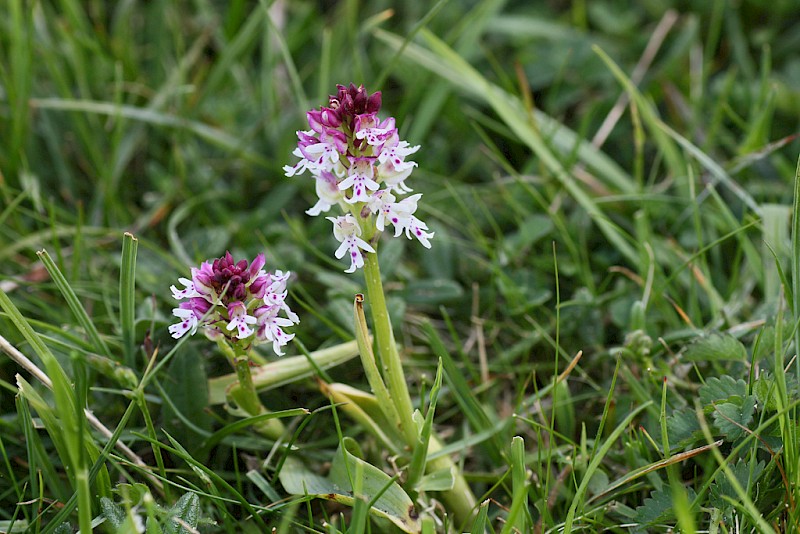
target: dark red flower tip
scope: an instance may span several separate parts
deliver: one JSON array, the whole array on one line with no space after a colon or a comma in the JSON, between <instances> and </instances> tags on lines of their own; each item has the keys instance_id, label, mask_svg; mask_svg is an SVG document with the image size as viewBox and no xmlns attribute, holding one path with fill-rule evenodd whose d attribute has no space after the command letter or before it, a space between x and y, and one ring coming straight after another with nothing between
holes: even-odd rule
<instances>
[{"instance_id":1,"label":"dark red flower tip","mask_svg":"<svg viewBox=\"0 0 800 534\"><path fill-rule=\"evenodd\" d=\"M379 91L370 95L362 85L357 86L352 83L348 87L337 84L337 94L329 96L329 107L320 109L335 115L337 119L344 123L351 129L356 116L363 114L376 114L380 109L382 102L381 92Z\"/></svg>"},{"instance_id":2,"label":"dark red flower tip","mask_svg":"<svg viewBox=\"0 0 800 534\"><path fill-rule=\"evenodd\" d=\"M227 250L225 256L214 260L212 266L212 270L213 274L210 281L212 286L219 295L224 291L226 291L222 302L226 302L245 299L247 293L247 289L246 285L249 281L251 277L248 261L243 259L238 262L234 262L233 256Z\"/></svg>"}]
</instances>

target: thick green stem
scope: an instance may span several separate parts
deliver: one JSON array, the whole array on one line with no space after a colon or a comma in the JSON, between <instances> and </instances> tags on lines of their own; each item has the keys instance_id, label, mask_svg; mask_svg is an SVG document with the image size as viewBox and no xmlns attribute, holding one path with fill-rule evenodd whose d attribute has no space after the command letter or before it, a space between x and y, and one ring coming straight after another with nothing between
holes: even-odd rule
<instances>
[{"instance_id":1,"label":"thick green stem","mask_svg":"<svg viewBox=\"0 0 800 534\"><path fill-rule=\"evenodd\" d=\"M367 293L367 301L370 306L373 319L373 331L384 376L384 380L391 394L399 418L400 430L408 445L413 447L416 442L417 436L416 427L412 419L413 407L407 385L400 356L398 352L386 304L377 256L375 253L364 254L364 271Z\"/></svg>"},{"instance_id":2,"label":"thick green stem","mask_svg":"<svg viewBox=\"0 0 800 534\"><path fill-rule=\"evenodd\" d=\"M229 396L243 411L252 416L257 416L268 412L261 402L256 391L250 368L250 359L246 350L235 344L233 347L227 346L228 350L222 350L232 357L232 362L238 378L238 384L232 386L229 392ZM261 434L270 439L277 440L285 434L285 427L279 419L270 419L255 424L254 429ZM220 346L228 344L224 341L219 341Z\"/></svg>"},{"instance_id":3,"label":"thick green stem","mask_svg":"<svg viewBox=\"0 0 800 534\"><path fill-rule=\"evenodd\" d=\"M418 439L417 427L412 418L413 408L402 365L390 321L381 280L377 253L364 254L364 271L367 293L367 300L371 308L373 320L373 331L383 372L383 379L394 403L393 411L398 418L399 429L409 447L413 449ZM476 499L460 470L455 464L450 456L442 456L427 462L426 471L431 472L443 469L451 469L454 476L454 487L447 491L442 492L442 497L457 523L464 523L472 516L476 506ZM432 435L428 452L434 452L442 447L436 437ZM384 414L391 420L393 413L385 409Z\"/></svg>"}]
</instances>

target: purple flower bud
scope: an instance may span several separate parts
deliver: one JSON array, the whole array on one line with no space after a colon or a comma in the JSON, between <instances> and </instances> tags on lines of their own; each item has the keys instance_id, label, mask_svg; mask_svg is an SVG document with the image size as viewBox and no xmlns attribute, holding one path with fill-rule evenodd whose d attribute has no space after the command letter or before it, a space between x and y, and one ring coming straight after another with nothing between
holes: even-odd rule
<instances>
[{"instance_id":1,"label":"purple flower bud","mask_svg":"<svg viewBox=\"0 0 800 534\"><path fill-rule=\"evenodd\" d=\"M309 126L314 132L319 133L323 132L322 113L320 110L312 110L307 112L307 118Z\"/></svg>"},{"instance_id":2,"label":"purple flower bud","mask_svg":"<svg viewBox=\"0 0 800 534\"><path fill-rule=\"evenodd\" d=\"M264 253L259 253L254 259L251 264L249 268L250 277L254 277L259 274L259 272L264 266L266 262Z\"/></svg>"},{"instance_id":3,"label":"purple flower bud","mask_svg":"<svg viewBox=\"0 0 800 534\"><path fill-rule=\"evenodd\" d=\"M324 126L332 128L338 128L341 124L341 118L337 111L330 108L322 107L320 108L321 116L321 121Z\"/></svg>"}]
</instances>

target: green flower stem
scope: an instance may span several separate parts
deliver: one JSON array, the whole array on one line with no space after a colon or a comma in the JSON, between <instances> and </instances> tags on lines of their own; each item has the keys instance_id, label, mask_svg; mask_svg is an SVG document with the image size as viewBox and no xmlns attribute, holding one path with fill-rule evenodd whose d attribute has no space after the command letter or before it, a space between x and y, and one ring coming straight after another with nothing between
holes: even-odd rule
<instances>
[{"instance_id":1,"label":"green flower stem","mask_svg":"<svg viewBox=\"0 0 800 534\"><path fill-rule=\"evenodd\" d=\"M218 345L231 360L238 378L238 384L232 385L228 392L229 398L233 400L239 408L251 416L257 416L268 412L261 402L256 391L252 376L248 351L237 344L231 345L224 339L218 339ZM278 419L270 419L255 424L254 429L261 434L270 439L277 440L283 436L286 429L282 422Z\"/></svg>"},{"instance_id":2,"label":"green flower stem","mask_svg":"<svg viewBox=\"0 0 800 534\"><path fill-rule=\"evenodd\" d=\"M364 272L367 294L367 301L370 306L373 319L373 331L384 376L384 380L393 400L398 419L399 429L409 446L413 447L417 439L416 426L412 420L413 408L401 360L397 348L387 309L378 261L377 253L364 254Z\"/></svg>"},{"instance_id":3,"label":"green flower stem","mask_svg":"<svg viewBox=\"0 0 800 534\"><path fill-rule=\"evenodd\" d=\"M412 418L413 408L404 373L388 314L376 253L364 254L364 270L367 292L367 300L371 308L373 319L373 331L383 372L383 379L393 402L381 404L385 416L396 421L408 447L413 449L418 439L417 427ZM450 456L445 455L429 461L426 466L427 473L449 468L454 475L454 487L442 493L442 498L458 524L467 522L472 516L476 507L476 499L459 468ZM429 444L429 453L441 450L441 444L435 436L431 436ZM375 391L379 398L381 391ZM362 350L362 358L367 357ZM365 362L365 369L370 363Z\"/></svg>"},{"instance_id":4,"label":"green flower stem","mask_svg":"<svg viewBox=\"0 0 800 534\"><path fill-rule=\"evenodd\" d=\"M294 382L301 378L315 375L315 367L325 370L346 362L360 354L356 340L312 352L309 358L304 355L288 357L284 356L279 360L270 362L251 370L254 384L257 391L275 388L288 383ZM227 391L238 379L235 373L225 375L208 379L209 395L209 403L213 405L225 403L227 396ZM234 356L230 356L231 362Z\"/></svg>"}]
</instances>

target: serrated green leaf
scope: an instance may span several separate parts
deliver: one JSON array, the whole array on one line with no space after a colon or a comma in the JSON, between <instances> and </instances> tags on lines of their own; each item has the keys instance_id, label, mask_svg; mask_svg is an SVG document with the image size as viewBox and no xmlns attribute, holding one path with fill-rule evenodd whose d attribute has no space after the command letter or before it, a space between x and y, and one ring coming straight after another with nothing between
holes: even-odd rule
<instances>
[{"instance_id":1,"label":"serrated green leaf","mask_svg":"<svg viewBox=\"0 0 800 534\"><path fill-rule=\"evenodd\" d=\"M667 487L665 490L656 490L651 492L650 496L644 499L642 505L636 508L636 513L634 519L637 523L652 524L665 518L671 516L673 502L671 493Z\"/></svg>"},{"instance_id":2,"label":"serrated green leaf","mask_svg":"<svg viewBox=\"0 0 800 534\"><path fill-rule=\"evenodd\" d=\"M633 521L648 525L674 518L673 501L672 493L669 487L665 486L662 489L651 492L650 496L644 499L642 505L636 508L636 512ZM687 497L690 502L695 498L696 494L691 488L687 488Z\"/></svg>"},{"instance_id":3,"label":"serrated green leaf","mask_svg":"<svg viewBox=\"0 0 800 534\"><path fill-rule=\"evenodd\" d=\"M667 427L669 436L670 446L673 447L679 446L691 440L697 432L700 432L700 426L694 410L686 408L677 410L667 418Z\"/></svg>"},{"instance_id":4,"label":"serrated green leaf","mask_svg":"<svg viewBox=\"0 0 800 534\"><path fill-rule=\"evenodd\" d=\"M746 396L739 402L726 402L715 404L715 410L712 415L716 425L725 436L729 440L733 441L738 439L746 433L742 426L748 428L753 419L753 415L755 410L755 397L751 396Z\"/></svg>"},{"instance_id":5,"label":"serrated green leaf","mask_svg":"<svg viewBox=\"0 0 800 534\"><path fill-rule=\"evenodd\" d=\"M739 499L738 495L725 472L721 471L715 476L715 482L711 486L709 501L713 506L729 513L733 509L733 505L726 498L730 498L736 503ZM736 478L742 488L752 487L756 483L763 473L765 468L765 463L761 461L751 465L751 462L740 459L735 465L731 466L731 471ZM751 475L751 466L752 468L752 478Z\"/></svg>"},{"instance_id":6,"label":"serrated green leaf","mask_svg":"<svg viewBox=\"0 0 800 534\"><path fill-rule=\"evenodd\" d=\"M747 352L743 344L737 339L729 334L714 333L708 336L700 338L689 346L682 358L684 361L695 362L699 362L729 360L741 361L747 358Z\"/></svg>"},{"instance_id":7,"label":"serrated green leaf","mask_svg":"<svg viewBox=\"0 0 800 534\"><path fill-rule=\"evenodd\" d=\"M708 379L704 385L700 387L698 393L701 403L705 406L709 406L715 402L728 400L732 397L744 397L747 393L747 385L745 381L741 379L737 380L727 375L725 375L719 378L713 377Z\"/></svg>"}]
</instances>

